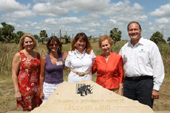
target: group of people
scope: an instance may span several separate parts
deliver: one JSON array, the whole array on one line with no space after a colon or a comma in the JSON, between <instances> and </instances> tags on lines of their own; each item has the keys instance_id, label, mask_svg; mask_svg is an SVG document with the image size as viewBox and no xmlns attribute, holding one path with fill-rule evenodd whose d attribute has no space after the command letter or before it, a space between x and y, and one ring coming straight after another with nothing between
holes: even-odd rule
<instances>
[{"instance_id":1,"label":"group of people","mask_svg":"<svg viewBox=\"0 0 170 113\"><path fill-rule=\"evenodd\" d=\"M29 111L42 104L43 104L54 91L63 81L63 70L69 68L71 70L68 76L68 82L72 82L76 83L85 80L92 80L92 74L97 73L96 83L97 83L103 87L118 94L134 100L138 100L139 102L147 105L152 108L153 104L153 100L159 98L159 90L164 78L164 68L160 52L156 44L149 40L143 38L141 35L142 28L138 22L133 21L128 24L127 29L130 41L123 46L118 54L114 53L111 49L113 44L113 40L110 36L104 35L99 38L98 46L104 52L97 56L93 53L92 47L85 33L78 33L73 40L71 46L71 50L67 53L62 52L62 45L59 39L55 36L51 36L48 41L46 45L48 50L48 54L40 58L40 54L32 50L37 47L37 43L33 36L29 33L25 33L21 38L19 43L20 51L16 53L13 59L12 64L12 76L15 92L15 97L17 102L17 106L22 106L24 111Z\"/></svg>"}]
</instances>

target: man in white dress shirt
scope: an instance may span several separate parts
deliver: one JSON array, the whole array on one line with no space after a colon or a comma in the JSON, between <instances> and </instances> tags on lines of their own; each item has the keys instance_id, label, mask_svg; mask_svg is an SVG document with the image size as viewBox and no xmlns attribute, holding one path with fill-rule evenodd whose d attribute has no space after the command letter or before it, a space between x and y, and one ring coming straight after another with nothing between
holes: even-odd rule
<instances>
[{"instance_id":1,"label":"man in white dress shirt","mask_svg":"<svg viewBox=\"0 0 170 113\"><path fill-rule=\"evenodd\" d=\"M159 93L160 87L164 79L164 67L160 52L156 44L148 39L144 39L141 35L142 30L140 25L138 22L132 21L127 25L128 34L131 40L122 47L119 53L121 56L122 54L124 69L125 73L124 90L123 89L124 94L123 95L128 98L135 100L137 100L141 103L148 105L152 108L153 106L153 100L159 98Z\"/></svg>"}]
</instances>

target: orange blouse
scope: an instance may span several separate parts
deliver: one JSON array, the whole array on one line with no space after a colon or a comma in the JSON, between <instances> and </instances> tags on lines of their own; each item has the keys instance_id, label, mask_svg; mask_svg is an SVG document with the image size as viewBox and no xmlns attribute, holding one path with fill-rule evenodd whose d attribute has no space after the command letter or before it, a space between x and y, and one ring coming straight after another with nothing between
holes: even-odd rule
<instances>
[{"instance_id":1,"label":"orange blouse","mask_svg":"<svg viewBox=\"0 0 170 113\"><path fill-rule=\"evenodd\" d=\"M92 68L92 73L94 74L97 70L97 76L96 83L97 83L105 88L110 89L114 89L119 88L119 83L123 83L124 79L124 74L122 60L122 56L117 54L113 52L112 51L108 59L108 61L106 64L106 59L104 54L98 55L95 60L94 64Z\"/></svg>"}]
</instances>

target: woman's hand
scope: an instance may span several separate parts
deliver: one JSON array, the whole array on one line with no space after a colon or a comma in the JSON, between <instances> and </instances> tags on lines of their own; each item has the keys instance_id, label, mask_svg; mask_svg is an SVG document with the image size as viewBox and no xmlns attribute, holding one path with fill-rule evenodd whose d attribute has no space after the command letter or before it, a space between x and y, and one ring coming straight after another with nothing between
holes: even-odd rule
<instances>
[{"instance_id":1,"label":"woman's hand","mask_svg":"<svg viewBox=\"0 0 170 113\"><path fill-rule=\"evenodd\" d=\"M123 94L123 88L119 88L118 90L118 94L122 96Z\"/></svg>"},{"instance_id":2,"label":"woman's hand","mask_svg":"<svg viewBox=\"0 0 170 113\"><path fill-rule=\"evenodd\" d=\"M21 101L22 99L22 97L20 91L16 91L18 92L15 92L15 97L17 101Z\"/></svg>"},{"instance_id":3,"label":"woman's hand","mask_svg":"<svg viewBox=\"0 0 170 113\"><path fill-rule=\"evenodd\" d=\"M42 90L40 93L40 97L42 101L44 98L44 94Z\"/></svg>"}]
</instances>

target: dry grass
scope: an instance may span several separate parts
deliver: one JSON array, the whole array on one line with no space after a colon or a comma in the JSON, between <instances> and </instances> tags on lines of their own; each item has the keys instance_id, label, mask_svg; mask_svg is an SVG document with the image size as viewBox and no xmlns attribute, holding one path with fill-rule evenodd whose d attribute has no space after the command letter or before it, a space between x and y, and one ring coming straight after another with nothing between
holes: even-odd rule
<instances>
[{"instance_id":1,"label":"dry grass","mask_svg":"<svg viewBox=\"0 0 170 113\"><path fill-rule=\"evenodd\" d=\"M11 64L14 54L19 51L16 44L1 44L0 42L0 113L4 113L11 110L23 110L20 108L16 107L16 102L14 96L14 91L11 74ZM164 110L170 111L170 91L169 93L170 87L170 69L169 71L170 63L170 52L169 45L158 45L160 49L163 59L165 67L166 76L161 88L160 93L160 97L159 99L154 101L154 104L153 109L156 111L166 111ZM41 56L43 56L47 54L47 50L45 45L43 45L40 43L37 49L34 50L39 52ZM91 43L93 47L93 49L96 55L98 55L102 53L102 52L98 46L97 42L93 41ZM116 44L112 47L112 51L118 53L120 49L125 43L126 42L121 42L117 44ZM64 52L68 52L70 49L70 44L64 44L63 46L63 50ZM69 69L64 71L64 80L67 81L67 75L68 75L70 71ZM93 75L93 81L96 81L96 75L97 74Z\"/></svg>"}]
</instances>

